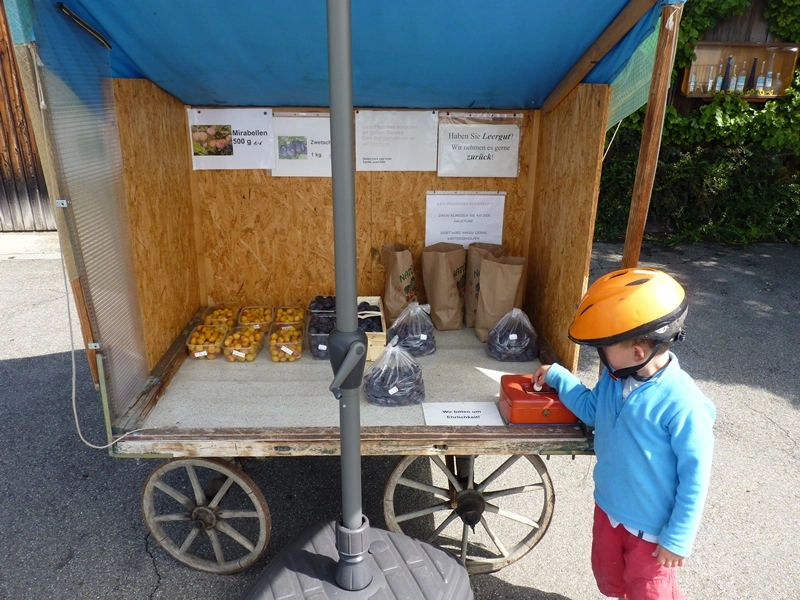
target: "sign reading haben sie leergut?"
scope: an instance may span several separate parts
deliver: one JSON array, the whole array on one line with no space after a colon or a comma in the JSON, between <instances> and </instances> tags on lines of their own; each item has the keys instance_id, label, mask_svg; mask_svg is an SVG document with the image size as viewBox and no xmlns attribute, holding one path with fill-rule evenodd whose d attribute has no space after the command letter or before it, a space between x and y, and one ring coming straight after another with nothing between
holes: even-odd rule
<instances>
[{"instance_id":1,"label":"sign reading haben sie leergut?","mask_svg":"<svg viewBox=\"0 0 800 600\"><path fill-rule=\"evenodd\" d=\"M205 108L188 108L193 165L194 170L273 169L275 163L272 108L247 108L227 109Z\"/></svg>"},{"instance_id":2,"label":"sign reading haben sie leergut?","mask_svg":"<svg viewBox=\"0 0 800 600\"><path fill-rule=\"evenodd\" d=\"M515 124L463 124L441 123L439 127L438 176L443 177L507 177L514 178L518 176L518 169L520 134L520 126Z\"/></svg>"}]
</instances>

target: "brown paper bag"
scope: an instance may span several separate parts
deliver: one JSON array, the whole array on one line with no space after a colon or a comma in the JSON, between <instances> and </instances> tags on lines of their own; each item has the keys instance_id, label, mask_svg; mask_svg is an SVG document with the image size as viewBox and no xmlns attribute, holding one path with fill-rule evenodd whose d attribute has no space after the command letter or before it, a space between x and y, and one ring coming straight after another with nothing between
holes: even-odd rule
<instances>
[{"instance_id":1,"label":"brown paper bag","mask_svg":"<svg viewBox=\"0 0 800 600\"><path fill-rule=\"evenodd\" d=\"M410 301L417 301L417 293L415 277L413 266L413 257L409 246L402 244L386 244L381 247L383 263L385 269L386 279L383 303L384 312L389 323L393 323Z\"/></svg>"},{"instance_id":2,"label":"brown paper bag","mask_svg":"<svg viewBox=\"0 0 800 600\"><path fill-rule=\"evenodd\" d=\"M462 328L464 305L463 297L464 293L466 261L466 251L460 244L442 242L423 248L422 261L423 281L430 309L430 316L437 330L456 330Z\"/></svg>"},{"instance_id":3,"label":"brown paper bag","mask_svg":"<svg viewBox=\"0 0 800 600\"><path fill-rule=\"evenodd\" d=\"M475 334L481 342L486 342L489 330L505 315L514 308L521 308L523 292L523 278L525 263L524 257L496 257L489 254L483 258L481 265L480 286L475 322Z\"/></svg>"},{"instance_id":4,"label":"brown paper bag","mask_svg":"<svg viewBox=\"0 0 800 600\"><path fill-rule=\"evenodd\" d=\"M484 256L488 254L495 256L505 256L509 253L504 245L487 243L476 242L470 244L467 249L466 272L465 295L465 311L464 324L468 327L474 327L480 287L480 274L481 262Z\"/></svg>"}]
</instances>

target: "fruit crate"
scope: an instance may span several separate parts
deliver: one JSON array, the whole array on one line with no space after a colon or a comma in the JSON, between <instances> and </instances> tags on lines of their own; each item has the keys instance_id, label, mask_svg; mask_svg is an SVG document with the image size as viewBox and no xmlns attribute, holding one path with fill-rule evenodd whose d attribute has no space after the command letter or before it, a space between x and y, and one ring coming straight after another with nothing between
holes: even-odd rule
<instances>
[{"instance_id":1,"label":"fruit crate","mask_svg":"<svg viewBox=\"0 0 800 600\"><path fill-rule=\"evenodd\" d=\"M387 341L386 336L387 328L383 306L382 298L379 296L357 296L358 303L367 302L372 305L378 306L380 315L381 327L381 332L367 332L368 345L366 361L375 361L382 353ZM373 316L372 312L359 311L359 317Z\"/></svg>"}]
</instances>

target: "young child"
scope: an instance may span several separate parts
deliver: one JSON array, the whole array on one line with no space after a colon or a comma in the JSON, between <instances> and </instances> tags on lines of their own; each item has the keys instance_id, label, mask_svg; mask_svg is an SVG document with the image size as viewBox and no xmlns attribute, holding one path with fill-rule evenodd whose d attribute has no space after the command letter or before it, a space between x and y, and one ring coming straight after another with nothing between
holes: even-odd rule
<instances>
[{"instance_id":1,"label":"young child","mask_svg":"<svg viewBox=\"0 0 800 600\"><path fill-rule=\"evenodd\" d=\"M595 431L594 449L596 453L592 566L599 590L607 596L637 600L684 599L677 584L674 567L681 567L690 553L698 529L709 483L713 449L714 406L680 367L677 358L668 348L675 339L682 339L687 302L683 288L669 275L654 269L638 268L615 271L600 278L586 291L569 330L569 336L575 343L596 347L605 368L593 390L585 387L574 375L559 364L541 366L532 376L535 387L546 383L556 389L563 403Z\"/></svg>"}]
</instances>

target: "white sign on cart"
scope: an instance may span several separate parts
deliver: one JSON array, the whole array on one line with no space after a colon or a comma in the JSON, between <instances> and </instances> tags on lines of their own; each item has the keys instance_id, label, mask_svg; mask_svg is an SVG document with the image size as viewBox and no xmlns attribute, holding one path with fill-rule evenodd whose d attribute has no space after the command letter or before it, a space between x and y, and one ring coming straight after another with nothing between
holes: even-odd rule
<instances>
[{"instance_id":1,"label":"white sign on cart","mask_svg":"<svg viewBox=\"0 0 800 600\"><path fill-rule=\"evenodd\" d=\"M188 108L188 117L190 128L190 141L192 148L193 170L273 169L275 162L273 135L273 116L272 109L262 108L238 108L234 109L198 108Z\"/></svg>"}]
</instances>

